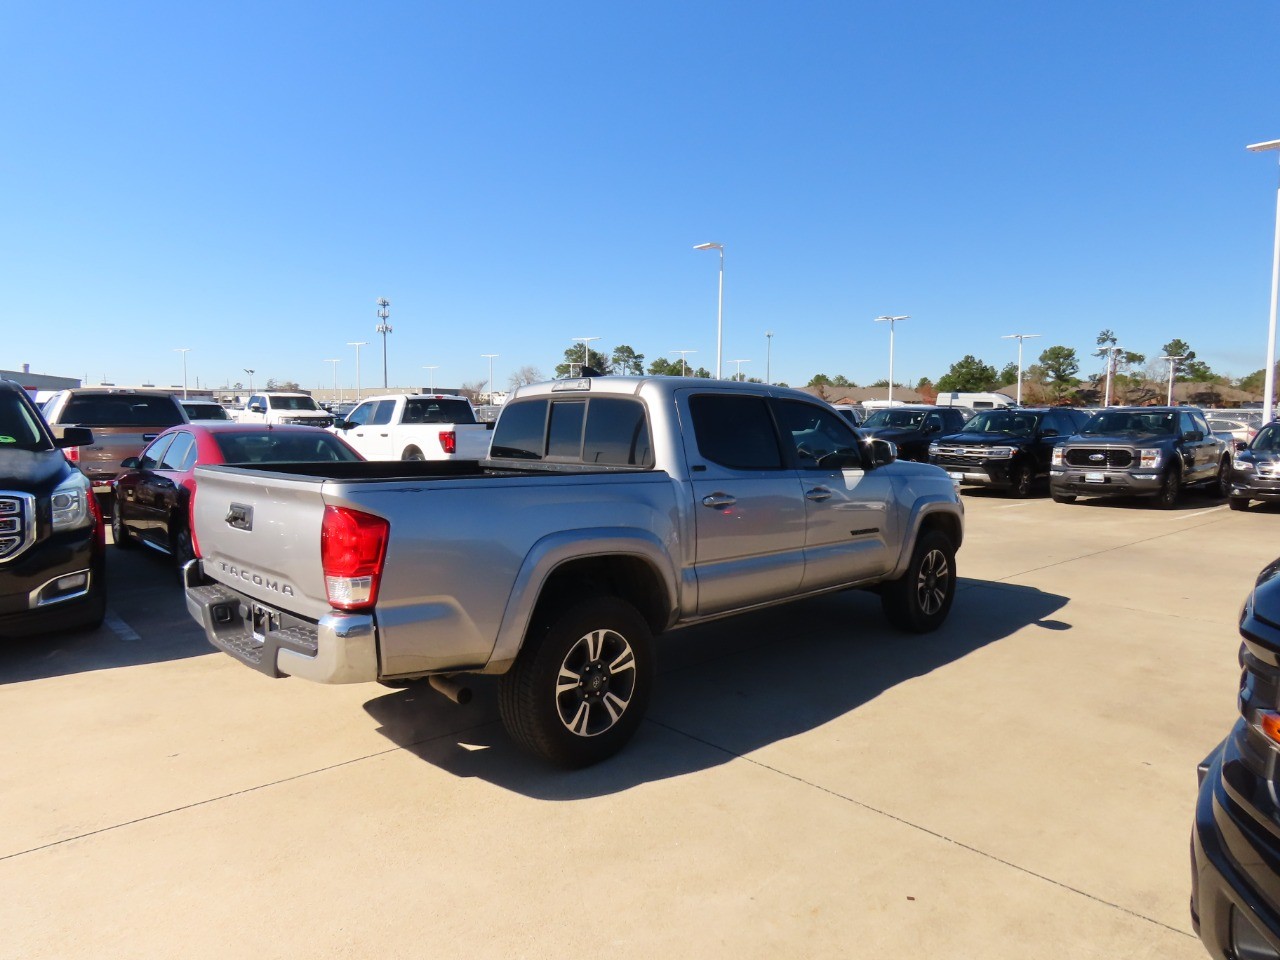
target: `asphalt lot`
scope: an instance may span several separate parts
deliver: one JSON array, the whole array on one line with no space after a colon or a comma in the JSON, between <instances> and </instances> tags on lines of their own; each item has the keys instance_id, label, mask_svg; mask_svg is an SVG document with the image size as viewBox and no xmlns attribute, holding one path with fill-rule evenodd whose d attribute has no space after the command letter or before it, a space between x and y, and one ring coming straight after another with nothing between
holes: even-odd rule
<instances>
[{"instance_id":1,"label":"asphalt lot","mask_svg":"<svg viewBox=\"0 0 1280 960\"><path fill-rule=\"evenodd\" d=\"M0 957L562 957L567 955L741 957L1203 958L1190 926L1188 846L1198 763L1233 723L1237 677L1235 615L1258 570L1277 555L1280 508L1236 512L1199 494L1167 513L1133 503L1018 501L967 490L968 539L957 560L963 585L946 628L922 640L890 631L873 595L830 596L669 635L659 642L659 684L648 719L627 751L599 767L568 774L546 768L510 746L497 719L495 684L481 679L474 702L459 708L433 693L269 680L212 651L186 616L175 573L150 553L111 551L109 621L100 631L6 644L0 651L0 724L6 732L0 785Z\"/></svg>"}]
</instances>

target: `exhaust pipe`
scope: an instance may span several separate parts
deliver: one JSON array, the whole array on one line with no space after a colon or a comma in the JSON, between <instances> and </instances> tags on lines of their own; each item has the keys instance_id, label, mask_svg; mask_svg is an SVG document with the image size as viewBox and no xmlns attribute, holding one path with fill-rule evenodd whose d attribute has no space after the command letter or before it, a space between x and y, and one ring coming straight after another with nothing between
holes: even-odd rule
<instances>
[{"instance_id":1,"label":"exhaust pipe","mask_svg":"<svg viewBox=\"0 0 1280 960\"><path fill-rule=\"evenodd\" d=\"M445 675L429 675L428 680L431 687L450 700L459 705L465 705L469 703L472 697L471 689L458 683L453 677Z\"/></svg>"}]
</instances>

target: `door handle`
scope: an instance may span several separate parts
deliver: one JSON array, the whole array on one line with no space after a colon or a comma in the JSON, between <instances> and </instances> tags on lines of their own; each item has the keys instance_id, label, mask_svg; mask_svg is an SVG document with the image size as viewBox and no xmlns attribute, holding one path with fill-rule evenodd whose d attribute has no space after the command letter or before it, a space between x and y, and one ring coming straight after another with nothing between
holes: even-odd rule
<instances>
[{"instance_id":1,"label":"door handle","mask_svg":"<svg viewBox=\"0 0 1280 960\"><path fill-rule=\"evenodd\" d=\"M805 495L808 500L816 502L826 501L832 497L831 491L827 488L819 486L807 491Z\"/></svg>"},{"instance_id":2,"label":"door handle","mask_svg":"<svg viewBox=\"0 0 1280 960\"><path fill-rule=\"evenodd\" d=\"M728 494L718 492L705 496L702 500L702 504L708 507L715 508L730 507L736 505L736 498Z\"/></svg>"}]
</instances>

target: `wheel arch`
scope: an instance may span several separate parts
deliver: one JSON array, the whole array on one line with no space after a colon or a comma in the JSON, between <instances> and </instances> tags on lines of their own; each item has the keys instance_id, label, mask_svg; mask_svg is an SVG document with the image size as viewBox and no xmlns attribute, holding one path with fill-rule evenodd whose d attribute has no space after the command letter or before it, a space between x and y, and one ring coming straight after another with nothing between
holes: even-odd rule
<instances>
[{"instance_id":1,"label":"wheel arch","mask_svg":"<svg viewBox=\"0 0 1280 960\"><path fill-rule=\"evenodd\" d=\"M921 536L928 531L936 530L946 535L953 545L953 549L958 552L963 542L963 513L952 501L937 499L916 503L907 527L907 535L903 537L897 562L890 578L901 576L908 566L916 544Z\"/></svg>"}]
</instances>

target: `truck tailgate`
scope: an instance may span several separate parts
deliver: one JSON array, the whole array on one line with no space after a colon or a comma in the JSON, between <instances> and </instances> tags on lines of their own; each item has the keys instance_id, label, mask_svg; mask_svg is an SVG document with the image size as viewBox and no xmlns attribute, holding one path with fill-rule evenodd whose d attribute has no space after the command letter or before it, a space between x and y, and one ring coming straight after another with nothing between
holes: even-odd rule
<instances>
[{"instance_id":1,"label":"truck tailgate","mask_svg":"<svg viewBox=\"0 0 1280 960\"><path fill-rule=\"evenodd\" d=\"M226 466L199 466L195 472L197 485L193 508L196 539L205 574L263 603L315 620L330 611L320 559L320 540L324 511L321 478L285 476Z\"/></svg>"}]
</instances>

